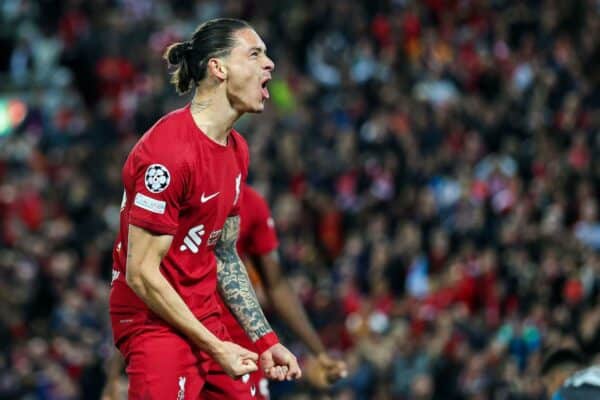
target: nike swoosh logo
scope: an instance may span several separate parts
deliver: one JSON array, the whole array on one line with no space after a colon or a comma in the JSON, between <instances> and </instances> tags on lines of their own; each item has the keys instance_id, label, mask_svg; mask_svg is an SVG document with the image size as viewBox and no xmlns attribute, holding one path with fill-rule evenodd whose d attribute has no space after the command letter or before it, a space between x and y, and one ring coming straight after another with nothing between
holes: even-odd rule
<instances>
[{"instance_id":1,"label":"nike swoosh logo","mask_svg":"<svg viewBox=\"0 0 600 400\"><path fill-rule=\"evenodd\" d=\"M250 390L252 398L253 397L256 395L256 389L254 385L252 385Z\"/></svg>"},{"instance_id":2,"label":"nike swoosh logo","mask_svg":"<svg viewBox=\"0 0 600 400\"><path fill-rule=\"evenodd\" d=\"M218 195L221 192L217 192L205 197L205 195L203 192L201 198L201 203L205 203Z\"/></svg>"}]
</instances>

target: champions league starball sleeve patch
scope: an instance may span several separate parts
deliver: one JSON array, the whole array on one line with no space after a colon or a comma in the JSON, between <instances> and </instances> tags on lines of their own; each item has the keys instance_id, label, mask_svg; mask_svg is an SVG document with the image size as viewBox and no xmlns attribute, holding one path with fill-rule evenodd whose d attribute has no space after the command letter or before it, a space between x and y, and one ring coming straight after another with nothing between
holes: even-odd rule
<instances>
[{"instance_id":1,"label":"champions league starball sleeve patch","mask_svg":"<svg viewBox=\"0 0 600 400\"><path fill-rule=\"evenodd\" d=\"M148 167L145 176L145 185L148 190L152 193L159 193L165 190L168 186L170 182L170 174L167 168L160 164L153 164Z\"/></svg>"}]
</instances>

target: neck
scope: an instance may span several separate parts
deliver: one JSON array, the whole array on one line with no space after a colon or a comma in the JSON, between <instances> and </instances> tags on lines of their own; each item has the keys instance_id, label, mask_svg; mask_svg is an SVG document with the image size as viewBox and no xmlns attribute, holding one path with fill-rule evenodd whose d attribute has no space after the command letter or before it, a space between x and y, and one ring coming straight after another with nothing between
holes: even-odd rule
<instances>
[{"instance_id":1,"label":"neck","mask_svg":"<svg viewBox=\"0 0 600 400\"><path fill-rule=\"evenodd\" d=\"M198 88L191 102L190 111L197 126L210 138L219 144L226 145L228 137L234 123L242 114L232 108L228 100L223 87L217 84L211 87Z\"/></svg>"}]
</instances>

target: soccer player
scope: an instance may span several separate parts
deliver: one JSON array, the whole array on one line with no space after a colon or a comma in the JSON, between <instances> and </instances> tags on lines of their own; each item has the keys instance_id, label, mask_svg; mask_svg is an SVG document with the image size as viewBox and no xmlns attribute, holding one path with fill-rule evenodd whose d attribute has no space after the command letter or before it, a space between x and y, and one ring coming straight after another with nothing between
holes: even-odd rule
<instances>
[{"instance_id":1,"label":"soccer player","mask_svg":"<svg viewBox=\"0 0 600 400\"><path fill-rule=\"evenodd\" d=\"M345 376L347 372L345 363L331 359L328 355L323 344L308 319L302 306L283 275L277 254L278 240L274 223L268 205L261 195L248 185L244 185L242 191L242 203L240 207L240 234L237 246L238 252L243 259L249 261L256 269L260 276L270 303L280 317L303 342L315 357L313 376L322 374L319 385L331 383ZM233 341L242 347L257 351L247 334L227 308L224 307L223 320ZM251 393L256 393L256 399L269 399L268 382L260 369L250 374Z\"/></svg>"},{"instance_id":2,"label":"soccer player","mask_svg":"<svg viewBox=\"0 0 600 400\"><path fill-rule=\"evenodd\" d=\"M248 149L245 140L231 126L245 112L261 112L269 95L266 86L274 66L260 37L245 21L231 19L215 19L199 25L190 41L172 44L164 55L169 63L177 67L172 80L178 92L183 94L195 87L195 96L189 105L166 115L147 131L130 152L123 169L124 195L121 207L120 230L115 244L112 288L110 298L110 313L115 343L126 361L130 399L220 399L243 398L250 388L242 379L232 380L258 369L257 362L269 379L297 379L302 375L295 357L281 344L265 318L235 246L239 231L239 210L241 190L248 168ZM233 343L220 319L216 289L251 339L258 354Z\"/></svg>"}]
</instances>

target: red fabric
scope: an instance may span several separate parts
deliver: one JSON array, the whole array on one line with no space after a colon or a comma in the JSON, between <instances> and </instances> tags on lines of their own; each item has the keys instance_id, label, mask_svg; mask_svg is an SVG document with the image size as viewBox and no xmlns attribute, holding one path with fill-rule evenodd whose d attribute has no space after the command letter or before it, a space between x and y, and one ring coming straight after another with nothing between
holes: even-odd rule
<instances>
[{"instance_id":1,"label":"red fabric","mask_svg":"<svg viewBox=\"0 0 600 400\"><path fill-rule=\"evenodd\" d=\"M578 304L582 300L584 295L584 291L583 286L580 280L576 279L571 279L564 285L563 292L563 296L569 304Z\"/></svg>"},{"instance_id":2,"label":"red fabric","mask_svg":"<svg viewBox=\"0 0 600 400\"><path fill-rule=\"evenodd\" d=\"M105 57L99 61L96 67L96 71L101 81L101 91L102 95L110 97L117 97L126 86L131 84L134 80L135 74L135 70L131 62L123 58L111 57Z\"/></svg>"},{"instance_id":3,"label":"red fabric","mask_svg":"<svg viewBox=\"0 0 600 400\"><path fill-rule=\"evenodd\" d=\"M250 255L257 256L265 255L276 249L279 244L274 222L271 216L271 212L267 203L261 195L248 185L243 185L240 208L240 233L237 244L238 253L242 256Z\"/></svg>"},{"instance_id":4,"label":"red fabric","mask_svg":"<svg viewBox=\"0 0 600 400\"><path fill-rule=\"evenodd\" d=\"M273 346L279 343L279 340L277 336L274 332L271 332L267 334L258 339L254 344L255 347L258 353L261 354Z\"/></svg>"},{"instance_id":5,"label":"red fabric","mask_svg":"<svg viewBox=\"0 0 600 400\"><path fill-rule=\"evenodd\" d=\"M343 239L342 214L337 210L332 208L323 213L320 218L318 230L319 238L320 243L326 248L331 259L335 259L340 253L343 247Z\"/></svg>"},{"instance_id":6,"label":"red fabric","mask_svg":"<svg viewBox=\"0 0 600 400\"><path fill-rule=\"evenodd\" d=\"M444 13L455 13L457 9L457 0L425 0L425 3L429 9L433 12L437 14Z\"/></svg>"},{"instance_id":7,"label":"red fabric","mask_svg":"<svg viewBox=\"0 0 600 400\"><path fill-rule=\"evenodd\" d=\"M155 327L132 336L120 344L119 348L125 359L127 365L126 369L129 380L129 389L128 398L136 400L169 399L204 399L217 400L236 399L249 400L254 398L252 394L254 390L248 376L238 379L234 379L225 374L221 366L214 361L210 356L191 345L186 339L175 333L167 327ZM226 330L214 319L207 323L207 327L212 331L222 340L229 340Z\"/></svg>"},{"instance_id":8,"label":"red fabric","mask_svg":"<svg viewBox=\"0 0 600 400\"><path fill-rule=\"evenodd\" d=\"M383 313L388 316L390 316L392 312L395 302L393 295L389 294L385 294L377 297L373 300L373 304L375 309Z\"/></svg>"},{"instance_id":9,"label":"red fabric","mask_svg":"<svg viewBox=\"0 0 600 400\"><path fill-rule=\"evenodd\" d=\"M343 314L346 316L359 310L361 305L361 298L360 294L358 290L354 288L349 288L346 292L342 297L341 301Z\"/></svg>"},{"instance_id":10,"label":"red fabric","mask_svg":"<svg viewBox=\"0 0 600 400\"><path fill-rule=\"evenodd\" d=\"M72 10L67 12L61 19L59 22L59 33L63 41L67 47L71 47L76 41L78 37L82 36L85 31L89 28L89 24L87 16L81 12L76 10Z\"/></svg>"},{"instance_id":11,"label":"red fabric","mask_svg":"<svg viewBox=\"0 0 600 400\"><path fill-rule=\"evenodd\" d=\"M482 276L478 285L479 297L481 298L485 312L486 322L491 326L497 326L500 322L500 295L498 292L498 278L495 271L488 271Z\"/></svg>"},{"instance_id":12,"label":"red fabric","mask_svg":"<svg viewBox=\"0 0 600 400\"><path fill-rule=\"evenodd\" d=\"M29 230L34 231L39 229L42 225L44 213L43 212L43 202L40 194L36 191L28 191L22 195L19 204L19 215Z\"/></svg>"},{"instance_id":13,"label":"red fabric","mask_svg":"<svg viewBox=\"0 0 600 400\"><path fill-rule=\"evenodd\" d=\"M463 272L463 276L453 289L454 291L454 298L456 302L461 302L468 306L470 312L474 311L476 307L477 297L477 282L475 278Z\"/></svg>"},{"instance_id":14,"label":"red fabric","mask_svg":"<svg viewBox=\"0 0 600 400\"><path fill-rule=\"evenodd\" d=\"M236 131L231 132L226 146L219 145L199 130L193 121L188 107L170 113L155 124L132 149L123 169L123 180L125 188L125 199L120 218L120 230L113 253L115 282L110 299L110 312L121 315L120 319L128 322L113 325L116 342L138 325L157 318L127 285L125 280L126 268L128 225L132 224L157 233L173 235L172 245L161 264L161 272L200 321L212 315L221 315L216 298L216 262L213 249L219 237L226 218L239 213L239 200L242 185L247 175L248 161L248 150L246 142ZM151 167L155 173L158 164L161 172L168 171L169 183L165 186L152 186Z\"/></svg>"},{"instance_id":15,"label":"red fabric","mask_svg":"<svg viewBox=\"0 0 600 400\"><path fill-rule=\"evenodd\" d=\"M419 38L421 33L421 23L418 15L411 12L407 12L404 17L403 22L403 36L406 41L415 40Z\"/></svg>"},{"instance_id":16,"label":"red fabric","mask_svg":"<svg viewBox=\"0 0 600 400\"><path fill-rule=\"evenodd\" d=\"M444 251L433 249L429 255L429 261L430 269L432 273L438 273L442 271L446 265L448 258L448 251Z\"/></svg>"},{"instance_id":17,"label":"red fabric","mask_svg":"<svg viewBox=\"0 0 600 400\"><path fill-rule=\"evenodd\" d=\"M307 189L306 176L301 172L294 175L290 180L290 190L297 198L301 198L305 193Z\"/></svg>"},{"instance_id":18,"label":"red fabric","mask_svg":"<svg viewBox=\"0 0 600 400\"><path fill-rule=\"evenodd\" d=\"M269 391L269 382L260 368L258 370L250 374L249 384L251 389L251 394L254 394L253 400L269 400L270 396Z\"/></svg>"},{"instance_id":19,"label":"red fabric","mask_svg":"<svg viewBox=\"0 0 600 400\"><path fill-rule=\"evenodd\" d=\"M386 47L392 44L392 31L390 23L387 17L380 14L374 17L371 28L373 35L376 39L381 47Z\"/></svg>"},{"instance_id":20,"label":"red fabric","mask_svg":"<svg viewBox=\"0 0 600 400\"><path fill-rule=\"evenodd\" d=\"M581 171L587 168L590 162L591 158L590 152L587 146L584 143L573 146L569 151L568 156L568 161L571 167L576 170Z\"/></svg>"}]
</instances>

